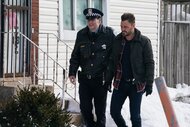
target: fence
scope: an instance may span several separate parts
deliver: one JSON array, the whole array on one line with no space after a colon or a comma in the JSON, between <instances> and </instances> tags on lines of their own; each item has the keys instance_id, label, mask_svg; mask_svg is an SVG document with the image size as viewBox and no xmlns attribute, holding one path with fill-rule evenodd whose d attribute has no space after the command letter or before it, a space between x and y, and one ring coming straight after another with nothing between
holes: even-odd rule
<instances>
[{"instance_id":1,"label":"fence","mask_svg":"<svg viewBox=\"0 0 190 127\"><path fill-rule=\"evenodd\" d=\"M177 1L173 2L164 0L164 3L162 24L161 31L160 53L160 75L164 76L168 85L168 86L175 87L176 84L181 83L189 84L190 86L190 53L188 52L190 49L190 2L181 2Z\"/></svg>"}]
</instances>

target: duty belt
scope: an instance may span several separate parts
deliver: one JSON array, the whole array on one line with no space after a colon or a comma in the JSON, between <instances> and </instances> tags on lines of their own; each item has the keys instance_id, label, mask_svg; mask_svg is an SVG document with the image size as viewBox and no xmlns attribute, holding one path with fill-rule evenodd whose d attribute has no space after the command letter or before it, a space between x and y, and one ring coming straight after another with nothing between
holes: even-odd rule
<instances>
[{"instance_id":1,"label":"duty belt","mask_svg":"<svg viewBox=\"0 0 190 127\"><path fill-rule=\"evenodd\" d=\"M126 82L132 82L136 79L133 78L131 79L125 79Z\"/></svg>"}]
</instances>

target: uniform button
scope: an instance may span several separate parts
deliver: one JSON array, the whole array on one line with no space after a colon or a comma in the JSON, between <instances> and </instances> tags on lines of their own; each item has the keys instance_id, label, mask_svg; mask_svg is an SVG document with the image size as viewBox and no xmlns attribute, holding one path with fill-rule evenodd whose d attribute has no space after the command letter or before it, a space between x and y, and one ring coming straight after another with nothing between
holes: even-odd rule
<instances>
[{"instance_id":1,"label":"uniform button","mask_svg":"<svg viewBox=\"0 0 190 127\"><path fill-rule=\"evenodd\" d=\"M95 43L96 42L92 42L93 46Z\"/></svg>"},{"instance_id":2,"label":"uniform button","mask_svg":"<svg viewBox=\"0 0 190 127\"><path fill-rule=\"evenodd\" d=\"M96 54L92 53L93 56Z\"/></svg>"},{"instance_id":3,"label":"uniform button","mask_svg":"<svg viewBox=\"0 0 190 127\"><path fill-rule=\"evenodd\" d=\"M93 67L93 64L91 64L91 67Z\"/></svg>"}]
</instances>

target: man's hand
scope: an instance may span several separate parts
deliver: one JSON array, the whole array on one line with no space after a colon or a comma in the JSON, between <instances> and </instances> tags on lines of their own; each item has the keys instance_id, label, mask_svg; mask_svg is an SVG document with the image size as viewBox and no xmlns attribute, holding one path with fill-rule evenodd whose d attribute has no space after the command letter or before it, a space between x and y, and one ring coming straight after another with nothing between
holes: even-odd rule
<instances>
[{"instance_id":1,"label":"man's hand","mask_svg":"<svg viewBox=\"0 0 190 127\"><path fill-rule=\"evenodd\" d=\"M152 85L146 85L145 88L146 96L153 94L152 93Z\"/></svg>"},{"instance_id":2,"label":"man's hand","mask_svg":"<svg viewBox=\"0 0 190 127\"><path fill-rule=\"evenodd\" d=\"M75 85L76 85L76 77L74 76L69 76L70 82Z\"/></svg>"},{"instance_id":3,"label":"man's hand","mask_svg":"<svg viewBox=\"0 0 190 127\"><path fill-rule=\"evenodd\" d=\"M111 87L111 83L113 82L106 82L105 81L104 86L109 92L112 92Z\"/></svg>"}]
</instances>

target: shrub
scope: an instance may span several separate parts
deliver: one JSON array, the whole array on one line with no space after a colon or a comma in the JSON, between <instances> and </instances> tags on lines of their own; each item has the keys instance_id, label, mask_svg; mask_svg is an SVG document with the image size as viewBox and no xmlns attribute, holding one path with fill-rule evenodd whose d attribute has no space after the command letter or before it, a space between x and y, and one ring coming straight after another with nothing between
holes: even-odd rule
<instances>
[{"instance_id":1,"label":"shrub","mask_svg":"<svg viewBox=\"0 0 190 127\"><path fill-rule=\"evenodd\" d=\"M1 107L0 116L0 125L3 127L54 127L70 127L71 116L68 112L64 111L58 103L60 102L60 99L57 97L52 93L51 92L42 90L38 88L33 87L30 89L25 87L22 91L21 88L17 95L13 97L13 99L8 102L7 103L4 107Z\"/></svg>"}]
</instances>

